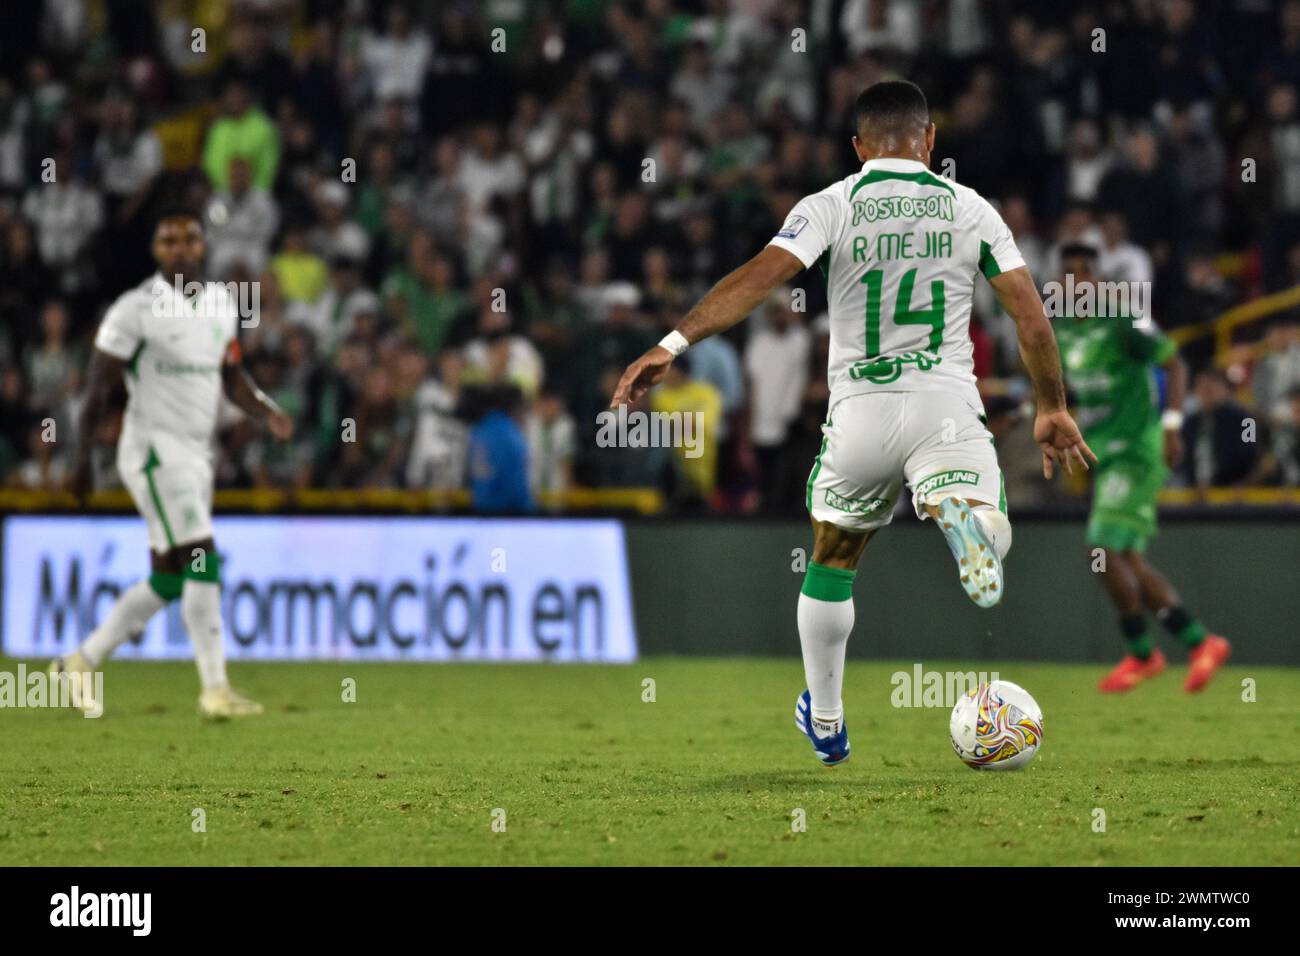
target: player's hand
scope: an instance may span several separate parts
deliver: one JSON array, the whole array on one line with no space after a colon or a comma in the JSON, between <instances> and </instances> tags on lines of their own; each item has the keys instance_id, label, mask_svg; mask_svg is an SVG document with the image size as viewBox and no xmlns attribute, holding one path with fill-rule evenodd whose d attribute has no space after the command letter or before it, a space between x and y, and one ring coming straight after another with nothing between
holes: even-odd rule
<instances>
[{"instance_id":1,"label":"player's hand","mask_svg":"<svg viewBox=\"0 0 1300 956\"><path fill-rule=\"evenodd\" d=\"M1097 461L1097 457L1086 443L1077 425L1067 411L1063 409L1053 412L1038 411L1033 430L1034 438L1043 453L1043 473L1045 478L1051 479L1054 473L1053 466L1055 462L1060 462L1067 472L1072 472L1072 459L1088 470L1088 460Z\"/></svg>"},{"instance_id":2,"label":"player's hand","mask_svg":"<svg viewBox=\"0 0 1300 956\"><path fill-rule=\"evenodd\" d=\"M75 462L67 483L67 488L80 502L84 502L93 490L93 471L89 457L84 459L78 458Z\"/></svg>"},{"instance_id":3,"label":"player's hand","mask_svg":"<svg viewBox=\"0 0 1300 956\"><path fill-rule=\"evenodd\" d=\"M1167 428L1163 430L1163 455L1165 463L1171 469L1175 468L1182 459L1183 451L1183 444L1179 430Z\"/></svg>"},{"instance_id":4,"label":"player's hand","mask_svg":"<svg viewBox=\"0 0 1300 956\"><path fill-rule=\"evenodd\" d=\"M273 436L280 441L286 441L293 435L294 425L292 418L282 411L276 410L267 417L267 426Z\"/></svg>"},{"instance_id":5,"label":"player's hand","mask_svg":"<svg viewBox=\"0 0 1300 956\"><path fill-rule=\"evenodd\" d=\"M673 360L673 356L667 349L656 345L631 364L620 379L610 403L610 408L638 401L649 389L663 378Z\"/></svg>"}]
</instances>

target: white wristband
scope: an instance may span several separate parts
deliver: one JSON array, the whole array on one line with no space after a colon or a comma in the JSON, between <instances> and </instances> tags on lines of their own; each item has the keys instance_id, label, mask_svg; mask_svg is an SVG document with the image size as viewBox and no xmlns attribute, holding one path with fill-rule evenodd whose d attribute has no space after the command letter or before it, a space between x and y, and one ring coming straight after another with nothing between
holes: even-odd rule
<instances>
[{"instance_id":1,"label":"white wristband","mask_svg":"<svg viewBox=\"0 0 1300 956\"><path fill-rule=\"evenodd\" d=\"M1170 408L1165 410L1161 416L1161 425L1166 430L1180 430L1184 421L1184 416L1182 411Z\"/></svg>"},{"instance_id":2,"label":"white wristband","mask_svg":"<svg viewBox=\"0 0 1300 956\"><path fill-rule=\"evenodd\" d=\"M679 356L687 350L690 344L689 342L680 332L673 330L664 337L658 344L661 347L668 351L675 357Z\"/></svg>"}]
</instances>

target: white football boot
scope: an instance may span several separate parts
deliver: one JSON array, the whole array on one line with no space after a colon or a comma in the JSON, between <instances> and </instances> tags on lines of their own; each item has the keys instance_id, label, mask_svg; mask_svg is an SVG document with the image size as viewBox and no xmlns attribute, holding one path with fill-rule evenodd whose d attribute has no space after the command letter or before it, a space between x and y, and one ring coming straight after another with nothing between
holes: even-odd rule
<instances>
[{"instance_id":1,"label":"white football boot","mask_svg":"<svg viewBox=\"0 0 1300 956\"><path fill-rule=\"evenodd\" d=\"M265 710L262 705L243 696L232 689L229 685L204 690L199 699L199 710L202 717L219 720L233 717L259 715Z\"/></svg>"},{"instance_id":2,"label":"white football boot","mask_svg":"<svg viewBox=\"0 0 1300 956\"><path fill-rule=\"evenodd\" d=\"M967 595L980 607L991 608L1001 600L1005 590L1002 558L1010 547L1010 524L1001 512L991 508L972 509L966 501L956 497L946 497L938 506L939 514L936 520L957 563L960 582Z\"/></svg>"},{"instance_id":3,"label":"white football boot","mask_svg":"<svg viewBox=\"0 0 1300 956\"><path fill-rule=\"evenodd\" d=\"M66 657L55 658L49 665L48 672L53 679L67 684L72 704L85 713L98 714L101 710L101 705L94 695L94 668L78 649Z\"/></svg>"}]
</instances>

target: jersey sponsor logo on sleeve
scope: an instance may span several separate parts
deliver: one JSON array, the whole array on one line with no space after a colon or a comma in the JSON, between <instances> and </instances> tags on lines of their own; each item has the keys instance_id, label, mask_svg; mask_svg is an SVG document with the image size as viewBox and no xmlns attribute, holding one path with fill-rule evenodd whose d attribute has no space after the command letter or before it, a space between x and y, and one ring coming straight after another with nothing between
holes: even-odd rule
<instances>
[{"instance_id":1,"label":"jersey sponsor logo on sleeve","mask_svg":"<svg viewBox=\"0 0 1300 956\"><path fill-rule=\"evenodd\" d=\"M791 215L785 222L780 230L775 236L779 238L792 239L796 238L807 225L809 220L805 217L801 215Z\"/></svg>"}]
</instances>

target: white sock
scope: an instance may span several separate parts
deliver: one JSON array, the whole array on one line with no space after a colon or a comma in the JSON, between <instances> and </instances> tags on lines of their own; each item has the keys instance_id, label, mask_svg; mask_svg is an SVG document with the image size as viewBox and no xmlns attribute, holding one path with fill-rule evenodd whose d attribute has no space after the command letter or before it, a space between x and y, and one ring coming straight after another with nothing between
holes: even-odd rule
<instances>
[{"instance_id":1,"label":"white sock","mask_svg":"<svg viewBox=\"0 0 1300 956\"><path fill-rule=\"evenodd\" d=\"M217 582L202 581L186 578L182 586L181 605L182 617L194 647L195 659L202 688L206 690L227 684L223 642L224 634L220 608L220 586Z\"/></svg>"},{"instance_id":2,"label":"white sock","mask_svg":"<svg viewBox=\"0 0 1300 956\"><path fill-rule=\"evenodd\" d=\"M1004 559L1009 551L1012 541L1011 525L1007 516L999 509L988 504L972 505L972 513L979 521L995 550L1000 560Z\"/></svg>"},{"instance_id":3,"label":"white sock","mask_svg":"<svg viewBox=\"0 0 1300 956\"><path fill-rule=\"evenodd\" d=\"M834 725L826 735L836 733L843 713L841 696L847 640L854 624L854 608L852 600L826 601L801 593L798 601L797 619L807 684L811 698L811 715L816 722ZM815 733L823 729L815 727Z\"/></svg>"},{"instance_id":4,"label":"white sock","mask_svg":"<svg viewBox=\"0 0 1300 956\"><path fill-rule=\"evenodd\" d=\"M154 590L147 579L142 579L121 594L105 621L83 642L80 651L93 667L97 667L110 656L121 643L143 632L150 618L167 604Z\"/></svg>"}]
</instances>

